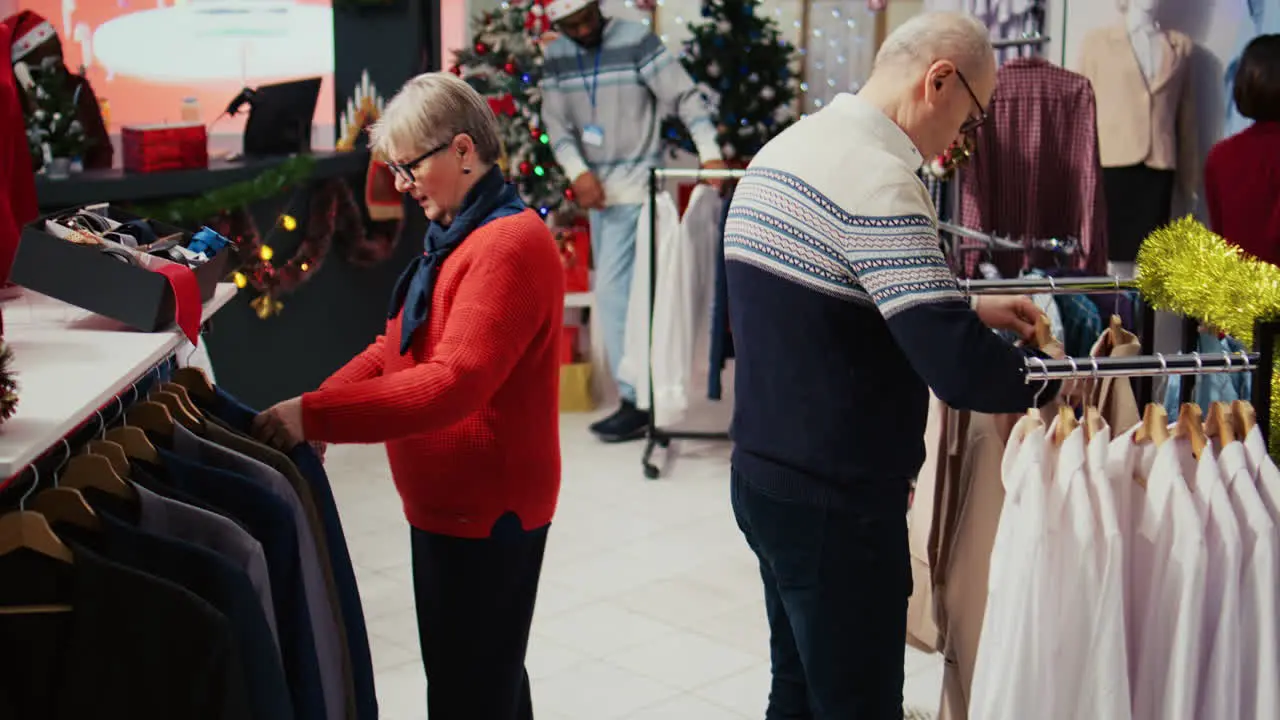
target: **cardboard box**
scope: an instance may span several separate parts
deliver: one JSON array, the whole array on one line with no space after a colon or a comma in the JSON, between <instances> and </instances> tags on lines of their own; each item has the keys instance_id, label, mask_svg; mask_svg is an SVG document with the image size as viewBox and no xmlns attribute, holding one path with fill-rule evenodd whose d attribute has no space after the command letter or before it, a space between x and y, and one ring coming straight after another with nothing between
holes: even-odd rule
<instances>
[{"instance_id":1,"label":"cardboard box","mask_svg":"<svg viewBox=\"0 0 1280 720\"><path fill-rule=\"evenodd\" d=\"M60 212L40 218L24 227L11 275L13 283L147 332L155 332L171 326L175 320L175 298L168 278L160 273L123 261L117 257L103 253L101 246L82 245L49 234L45 229L45 220L70 213ZM206 263L193 269L202 302L211 299L218 283L226 276L234 250L229 245ZM190 241L191 233L163 223L148 221L159 238L181 232L184 245ZM139 218L111 207L106 214L112 219L125 223Z\"/></svg>"},{"instance_id":2,"label":"cardboard box","mask_svg":"<svg viewBox=\"0 0 1280 720\"><path fill-rule=\"evenodd\" d=\"M203 168L208 167L208 140L206 127L200 123L126 126L121 129L121 138L123 153L122 165L126 171L144 173Z\"/></svg>"}]
</instances>

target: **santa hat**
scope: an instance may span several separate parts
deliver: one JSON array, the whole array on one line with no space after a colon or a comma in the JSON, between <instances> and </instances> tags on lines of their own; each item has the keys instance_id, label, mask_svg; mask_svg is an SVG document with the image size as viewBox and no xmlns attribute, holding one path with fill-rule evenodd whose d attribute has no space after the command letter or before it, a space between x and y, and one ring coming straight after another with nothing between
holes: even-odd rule
<instances>
[{"instance_id":1,"label":"santa hat","mask_svg":"<svg viewBox=\"0 0 1280 720\"><path fill-rule=\"evenodd\" d=\"M546 14L552 23L558 22L596 2L598 0L552 0L546 6Z\"/></svg>"},{"instance_id":2,"label":"santa hat","mask_svg":"<svg viewBox=\"0 0 1280 720\"><path fill-rule=\"evenodd\" d=\"M39 46L56 36L53 25L37 14L27 10L18 13L9 20L13 30L13 38L11 48L11 63L16 63Z\"/></svg>"}]
</instances>

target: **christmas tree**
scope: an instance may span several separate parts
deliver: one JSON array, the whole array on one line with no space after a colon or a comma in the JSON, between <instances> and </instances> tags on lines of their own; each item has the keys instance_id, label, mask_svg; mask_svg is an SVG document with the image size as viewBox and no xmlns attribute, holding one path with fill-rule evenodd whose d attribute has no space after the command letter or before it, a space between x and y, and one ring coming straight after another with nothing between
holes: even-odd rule
<instances>
[{"instance_id":1,"label":"christmas tree","mask_svg":"<svg viewBox=\"0 0 1280 720\"><path fill-rule=\"evenodd\" d=\"M796 81L791 68L797 56L794 46L782 39L776 22L756 14L760 0L704 0L702 7L703 20L689 24L690 37L680 55L682 64L707 95L713 107L718 107L717 118L718 139L725 159L731 162L749 159L769 140L794 120L792 105L796 96ZM662 132L669 143L690 152L696 152L688 132L677 120L669 119Z\"/></svg>"},{"instance_id":2,"label":"christmas tree","mask_svg":"<svg viewBox=\"0 0 1280 720\"><path fill-rule=\"evenodd\" d=\"M544 215L559 209L570 199L569 181L555 159L548 136L541 124L541 97L539 86L542 70L541 36L551 29L543 8L544 0L513 0L501 4L499 9L476 18L477 30L470 48L455 51L455 65L452 70L487 98L497 117L504 147L503 172L516 185L523 200Z\"/></svg>"},{"instance_id":3,"label":"christmas tree","mask_svg":"<svg viewBox=\"0 0 1280 720\"><path fill-rule=\"evenodd\" d=\"M77 118L78 91L71 91L68 74L60 59L50 57L37 66L27 68L33 84L28 92L29 110L26 115L26 128L30 151L37 167L41 167L51 158L64 158L71 159L82 157L90 142Z\"/></svg>"}]
</instances>

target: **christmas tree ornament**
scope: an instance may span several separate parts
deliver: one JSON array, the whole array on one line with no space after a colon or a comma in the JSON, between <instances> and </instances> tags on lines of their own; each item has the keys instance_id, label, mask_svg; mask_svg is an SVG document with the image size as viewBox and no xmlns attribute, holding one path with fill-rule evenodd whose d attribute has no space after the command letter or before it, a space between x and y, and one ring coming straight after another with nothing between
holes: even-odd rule
<instances>
[{"instance_id":1,"label":"christmas tree ornament","mask_svg":"<svg viewBox=\"0 0 1280 720\"><path fill-rule=\"evenodd\" d=\"M11 346L7 343L0 340L0 423L7 421L16 413L19 401L19 386L14 365L14 356Z\"/></svg>"},{"instance_id":2,"label":"christmas tree ornament","mask_svg":"<svg viewBox=\"0 0 1280 720\"><path fill-rule=\"evenodd\" d=\"M517 72L517 66L512 62L508 61L503 67L504 72L510 75L515 75Z\"/></svg>"},{"instance_id":3,"label":"christmas tree ornament","mask_svg":"<svg viewBox=\"0 0 1280 720\"><path fill-rule=\"evenodd\" d=\"M529 175L533 170L533 164L527 161L524 161L519 164L519 171L521 175Z\"/></svg>"},{"instance_id":4,"label":"christmas tree ornament","mask_svg":"<svg viewBox=\"0 0 1280 720\"><path fill-rule=\"evenodd\" d=\"M476 54L480 55L484 55L488 53L489 47L485 43L477 41L474 47Z\"/></svg>"}]
</instances>

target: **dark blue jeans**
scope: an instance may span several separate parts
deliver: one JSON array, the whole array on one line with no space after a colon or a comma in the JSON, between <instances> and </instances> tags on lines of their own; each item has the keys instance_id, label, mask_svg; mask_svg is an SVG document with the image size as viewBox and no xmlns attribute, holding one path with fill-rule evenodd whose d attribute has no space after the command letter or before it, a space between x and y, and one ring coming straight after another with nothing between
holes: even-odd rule
<instances>
[{"instance_id":1,"label":"dark blue jeans","mask_svg":"<svg viewBox=\"0 0 1280 720\"><path fill-rule=\"evenodd\" d=\"M902 720L906 615L911 582L906 520L908 483L888 489L865 502L850 502L848 506L825 506L779 499L754 488L735 468L732 478L732 502L738 525L759 561L771 634L772 683L765 720Z\"/></svg>"},{"instance_id":2,"label":"dark blue jeans","mask_svg":"<svg viewBox=\"0 0 1280 720\"><path fill-rule=\"evenodd\" d=\"M516 515L509 513L498 519L488 539L467 539L435 534L411 528L413 578L421 649L428 687L428 716L433 720L533 720L529 680L524 663L549 525L524 532Z\"/></svg>"}]
</instances>

